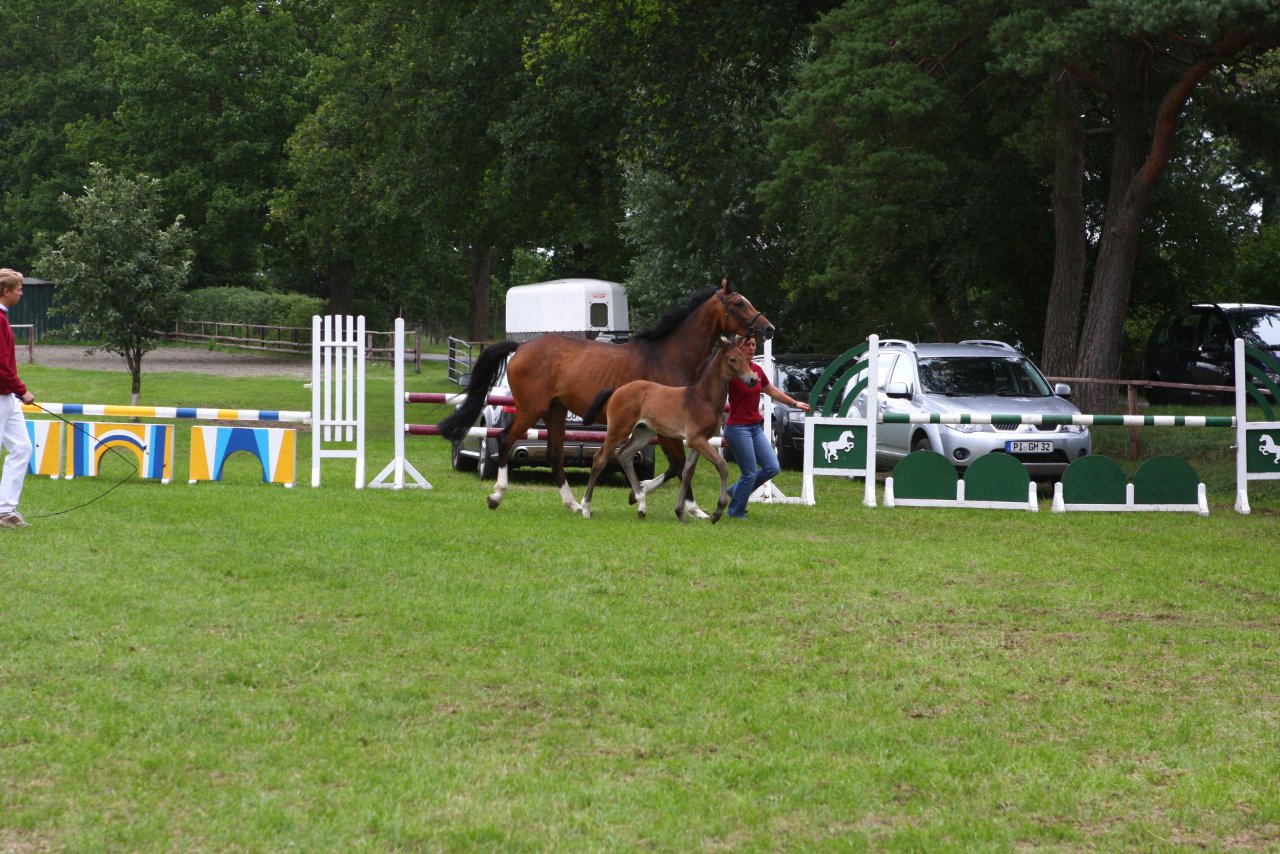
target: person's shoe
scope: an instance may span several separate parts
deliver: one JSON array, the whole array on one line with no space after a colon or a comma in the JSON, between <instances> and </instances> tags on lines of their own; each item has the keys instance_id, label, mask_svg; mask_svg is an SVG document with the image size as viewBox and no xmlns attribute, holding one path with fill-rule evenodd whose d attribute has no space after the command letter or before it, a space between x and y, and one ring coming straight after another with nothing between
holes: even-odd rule
<instances>
[{"instance_id":1,"label":"person's shoe","mask_svg":"<svg viewBox=\"0 0 1280 854\"><path fill-rule=\"evenodd\" d=\"M25 520L16 510L11 512L0 515L0 527L26 527L30 525Z\"/></svg>"}]
</instances>

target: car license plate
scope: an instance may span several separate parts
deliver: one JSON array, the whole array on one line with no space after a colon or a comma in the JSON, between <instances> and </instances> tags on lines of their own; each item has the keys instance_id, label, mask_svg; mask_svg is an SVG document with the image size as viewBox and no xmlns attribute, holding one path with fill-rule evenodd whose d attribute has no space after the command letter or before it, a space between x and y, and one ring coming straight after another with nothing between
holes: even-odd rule
<instances>
[{"instance_id":1,"label":"car license plate","mask_svg":"<svg viewBox=\"0 0 1280 854\"><path fill-rule=\"evenodd\" d=\"M1053 453L1053 443L1049 441L1006 441L1006 452L1010 453L1033 454Z\"/></svg>"}]
</instances>

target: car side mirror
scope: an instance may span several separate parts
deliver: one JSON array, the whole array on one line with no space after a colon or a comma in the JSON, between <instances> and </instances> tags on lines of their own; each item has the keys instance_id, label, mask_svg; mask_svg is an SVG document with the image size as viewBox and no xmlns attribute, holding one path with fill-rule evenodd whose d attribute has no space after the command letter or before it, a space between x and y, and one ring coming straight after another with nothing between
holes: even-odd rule
<instances>
[{"instance_id":1,"label":"car side mirror","mask_svg":"<svg viewBox=\"0 0 1280 854\"><path fill-rule=\"evenodd\" d=\"M910 388L906 383L900 382L890 382L885 387L885 395L891 398L909 398L912 396Z\"/></svg>"},{"instance_id":2,"label":"car side mirror","mask_svg":"<svg viewBox=\"0 0 1280 854\"><path fill-rule=\"evenodd\" d=\"M1056 396L1066 399L1070 398L1072 394L1072 390L1069 384L1063 383L1058 383L1053 386L1053 391Z\"/></svg>"},{"instance_id":3,"label":"car side mirror","mask_svg":"<svg viewBox=\"0 0 1280 854\"><path fill-rule=\"evenodd\" d=\"M459 376L457 382L460 387L464 389L468 388L471 378L470 372Z\"/></svg>"},{"instance_id":4,"label":"car side mirror","mask_svg":"<svg viewBox=\"0 0 1280 854\"><path fill-rule=\"evenodd\" d=\"M1205 355L1211 357L1217 357L1223 355L1227 349L1225 342L1217 339L1212 339L1205 342L1201 348L1201 352Z\"/></svg>"}]
</instances>

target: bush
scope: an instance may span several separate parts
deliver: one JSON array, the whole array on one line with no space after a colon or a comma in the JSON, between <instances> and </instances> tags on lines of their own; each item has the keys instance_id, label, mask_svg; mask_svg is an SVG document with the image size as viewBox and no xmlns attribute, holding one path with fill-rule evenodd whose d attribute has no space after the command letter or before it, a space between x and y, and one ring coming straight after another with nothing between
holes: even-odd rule
<instances>
[{"instance_id":1,"label":"bush","mask_svg":"<svg viewBox=\"0 0 1280 854\"><path fill-rule=\"evenodd\" d=\"M245 324L310 328L312 315L325 313L326 304L323 299L299 294L286 294L257 291L243 287L213 287L188 292L182 313L183 319Z\"/></svg>"}]
</instances>

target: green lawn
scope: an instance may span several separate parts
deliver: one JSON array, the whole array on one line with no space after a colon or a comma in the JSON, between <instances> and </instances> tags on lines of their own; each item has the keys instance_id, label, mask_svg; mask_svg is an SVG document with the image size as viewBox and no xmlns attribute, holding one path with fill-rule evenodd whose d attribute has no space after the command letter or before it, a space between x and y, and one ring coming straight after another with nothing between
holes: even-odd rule
<instances>
[{"instance_id":1,"label":"green lawn","mask_svg":"<svg viewBox=\"0 0 1280 854\"><path fill-rule=\"evenodd\" d=\"M186 425L179 425L177 483L128 482L81 510L36 519L95 499L130 471L110 456L99 479L29 479L23 507L33 526L0 534L0 851L554 850L1163 851L1280 849L1280 661L1275 640L1280 629L1280 489L1254 485L1251 517L1234 514L1228 431L1143 431L1150 453L1174 444L1207 474L1212 514L1075 514L1031 513L861 507L861 483L819 478L816 507L753 505L748 523L677 523L671 486L651 497L649 519L638 521L616 476L596 492L591 521L567 513L543 472L519 472L500 510L485 509L486 484L449 469L443 440L409 438L409 458L436 487L429 491L353 490L350 463L327 463L322 488L264 486L248 457L234 458L225 483L186 485ZM143 404L308 409L301 382L147 374ZM48 401L127 403L126 376L30 367L22 375ZM391 374L382 366L371 371L369 478L391 458ZM411 390L443 390L442 366L409 380ZM1117 427L1097 444L1121 454L1128 435ZM702 465L697 488L707 505L714 472ZM310 446L300 439L299 479L306 484ZM437 421L442 410L414 406L412 420ZM799 474L783 473L782 490L798 494Z\"/></svg>"}]
</instances>

